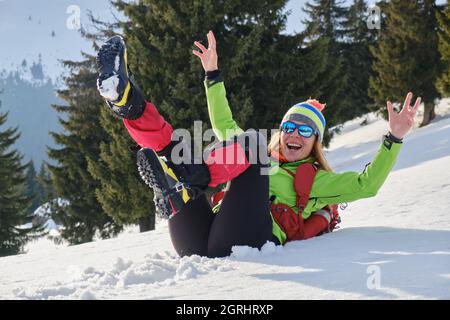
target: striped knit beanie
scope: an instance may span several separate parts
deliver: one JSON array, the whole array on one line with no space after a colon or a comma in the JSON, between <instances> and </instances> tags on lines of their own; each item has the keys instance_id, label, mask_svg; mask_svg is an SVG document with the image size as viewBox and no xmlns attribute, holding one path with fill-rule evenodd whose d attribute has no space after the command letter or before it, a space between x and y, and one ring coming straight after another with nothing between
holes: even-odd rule
<instances>
[{"instance_id":1,"label":"striped knit beanie","mask_svg":"<svg viewBox=\"0 0 450 320\"><path fill-rule=\"evenodd\" d=\"M305 123L311 126L318 134L318 140L322 143L324 133L326 126L326 122L322 112L326 105L322 104L318 101L314 99L310 99L305 102L300 103L293 106L288 111L284 116L282 122L289 121L296 121Z\"/></svg>"}]
</instances>

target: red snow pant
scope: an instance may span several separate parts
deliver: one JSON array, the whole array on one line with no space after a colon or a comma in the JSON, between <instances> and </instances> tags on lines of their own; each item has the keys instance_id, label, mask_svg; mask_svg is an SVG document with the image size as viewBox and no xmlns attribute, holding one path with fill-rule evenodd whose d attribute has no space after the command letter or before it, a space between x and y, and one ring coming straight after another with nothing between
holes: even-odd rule
<instances>
[{"instance_id":1,"label":"red snow pant","mask_svg":"<svg viewBox=\"0 0 450 320\"><path fill-rule=\"evenodd\" d=\"M123 119L124 123L130 135L138 145L144 148L150 148L158 152L162 150L170 144L173 131L172 127L159 113L156 108L152 103L146 101L146 107L142 116L135 120ZM211 179L209 186L214 187L232 180L249 168L250 164L246 159L245 152L239 143L233 143L212 151L208 158L205 161L210 173ZM230 161L226 158L229 153L233 154L236 161Z\"/></svg>"}]
</instances>

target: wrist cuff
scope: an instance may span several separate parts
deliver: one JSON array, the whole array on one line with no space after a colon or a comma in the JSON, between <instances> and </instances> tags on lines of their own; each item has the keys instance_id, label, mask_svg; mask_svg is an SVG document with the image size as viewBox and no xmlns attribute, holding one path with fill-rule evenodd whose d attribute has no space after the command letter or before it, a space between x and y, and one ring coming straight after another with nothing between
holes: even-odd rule
<instances>
[{"instance_id":1,"label":"wrist cuff","mask_svg":"<svg viewBox=\"0 0 450 320\"><path fill-rule=\"evenodd\" d=\"M400 139L394 136L394 134L393 136L391 132L387 132L389 133L386 136L386 138L395 143L403 143L403 139Z\"/></svg>"},{"instance_id":2,"label":"wrist cuff","mask_svg":"<svg viewBox=\"0 0 450 320\"><path fill-rule=\"evenodd\" d=\"M207 71L205 74L205 80L215 80L221 76L221 71L218 69L211 71Z\"/></svg>"},{"instance_id":3,"label":"wrist cuff","mask_svg":"<svg viewBox=\"0 0 450 320\"><path fill-rule=\"evenodd\" d=\"M217 70L211 71L206 72L205 77L205 83L207 88L209 88L218 83L224 82L223 81L223 79L221 75L221 72L218 68Z\"/></svg>"}]
</instances>

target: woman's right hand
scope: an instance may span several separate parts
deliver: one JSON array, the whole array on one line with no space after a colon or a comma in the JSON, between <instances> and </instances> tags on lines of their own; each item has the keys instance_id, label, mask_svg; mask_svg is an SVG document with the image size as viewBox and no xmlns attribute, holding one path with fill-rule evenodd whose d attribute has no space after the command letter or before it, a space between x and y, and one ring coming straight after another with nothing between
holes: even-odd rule
<instances>
[{"instance_id":1,"label":"woman's right hand","mask_svg":"<svg viewBox=\"0 0 450 320\"><path fill-rule=\"evenodd\" d=\"M417 98L414 106L412 107L410 106L413 95L410 91L407 96L403 107L399 114L396 112L391 102L387 101L387 106L389 117L389 125L391 134L395 137L399 139L403 139L413 126L415 117L419 107L421 103L421 97Z\"/></svg>"},{"instance_id":2,"label":"woman's right hand","mask_svg":"<svg viewBox=\"0 0 450 320\"><path fill-rule=\"evenodd\" d=\"M199 42L195 40L194 45L198 47L202 51L200 52L194 50L191 52L195 55L200 58L203 67L206 72L210 71L214 71L218 69L218 57L216 49L216 40L212 31L207 34L208 42L208 48L206 48Z\"/></svg>"}]
</instances>

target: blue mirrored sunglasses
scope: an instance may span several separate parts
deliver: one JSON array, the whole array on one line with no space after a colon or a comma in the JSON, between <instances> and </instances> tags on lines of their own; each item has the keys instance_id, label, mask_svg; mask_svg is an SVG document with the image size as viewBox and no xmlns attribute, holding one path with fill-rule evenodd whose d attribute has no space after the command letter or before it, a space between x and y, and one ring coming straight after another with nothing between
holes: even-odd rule
<instances>
[{"instance_id":1,"label":"blue mirrored sunglasses","mask_svg":"<svg viewBox=\"0 0 450 320\"><path fill-rule=\"evenodd\" d=\"M310 126L305 124L297 124L293 122L289 121L287 121L283 123L282 122L281 129L284 133L290 134L294 132L297 129L300 136L307 138L309 138L315 134L317 134L314 129Z\"/></svg>"}]
</instances>

